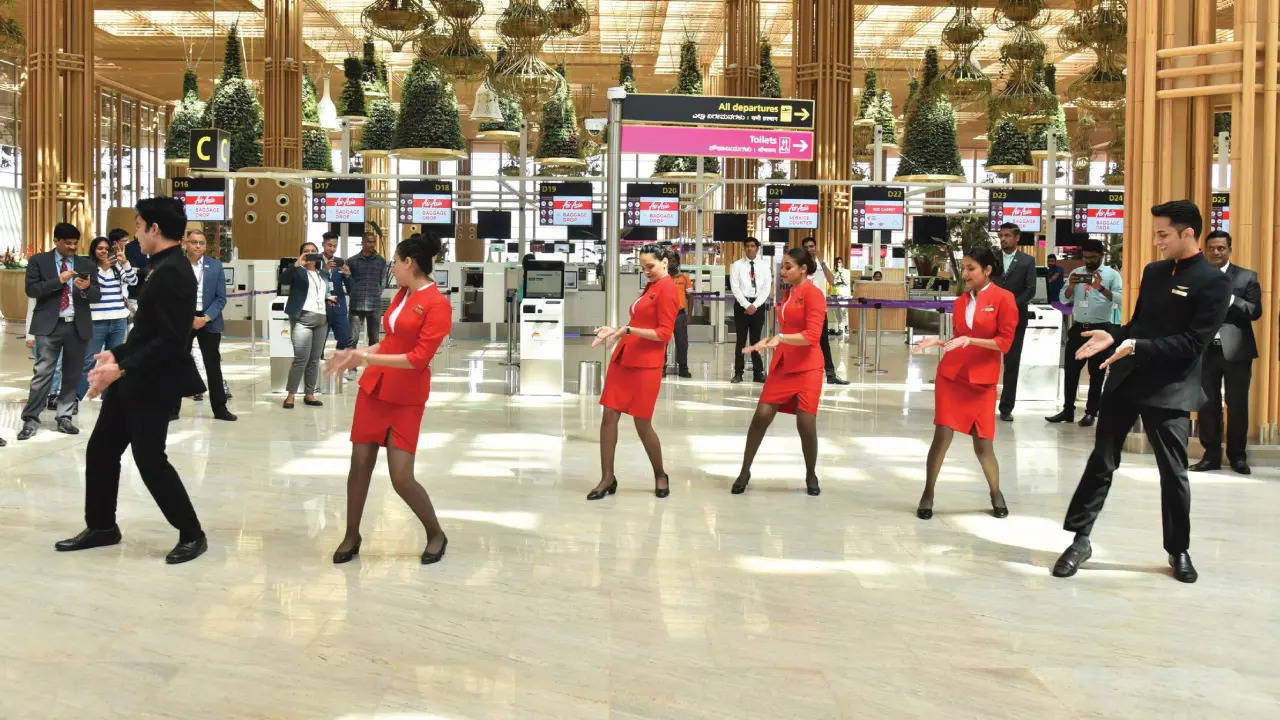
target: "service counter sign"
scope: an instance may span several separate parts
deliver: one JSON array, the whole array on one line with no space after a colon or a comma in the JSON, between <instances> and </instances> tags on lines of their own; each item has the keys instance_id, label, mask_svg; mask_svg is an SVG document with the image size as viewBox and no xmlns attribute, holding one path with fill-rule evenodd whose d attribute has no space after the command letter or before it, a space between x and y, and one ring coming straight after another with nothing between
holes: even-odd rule
<instances>
[{"instance_id":1,"label":"service counter sign","mask_svg":"<svg viewBox=\"0 0 1280 720\"><path fill-rule=\"evenodd\" d=\"M626 193L626 204L624 212L624 224L629 227L678 227L680 218L679 213L679 183L628 183Z\"/></svg>"},{"instance_id":2,"label":"service counter sign","mask_svg":"<svg viewBox=\"0 0 1280 720\"><path fill-rule=\"evenodd\" d=\"M173 197L183 202L188 221L211 222L223 222L228 219L226 211L227 201L226 178L200 178L178 177L172 179Z\"/></svg>"},{"instance_id":3,"label":"service counter sign","mask_svg":"<svg viewBox=\"0 0 1280 720\"><path fill-rule=\"evenodd\" d=\"M539 183L539 224L546 226L591 226L593 209L592 186L590 182L564 182L560 183Z\"/></svg>"},{"instance_id":4,"label":"service counter sign","mask_svg":"<svg viewBox=\"0 0 1280 720\"><path fill-rule=\"evenodd\" d=\"M1229 193L1212 193L1211 198L1211 230L1216 231L1230 232L1230 197Z\"/></svg>"},{"instance_id":5,"label":"service counter sign","mask_svg":"<svg viewBox=\"0 0 1280 720\"><path fill-rule=\"evenodd\" d=\"M900 231L905 230L905 189L898 187L853 187L851 191L851 205L852 225L854 230L881 230Z\"/></svg>"},{"instance_id":6,"label":"service counter sign","mask_svg":"<svg viewBox=\"0 0 1280 720\"><path fill-rule=\"evenodd\" d=\"M398 200L399 220L403 224L453 225L453 183L449 181L428 180L430 181L400 181L398 185Z\"/></svg>"},{"instance_id":7,"label":"service counter sign","mask_svg":"<svg viewBox=\"0 0 1280 720\"><path fill-rule=\"evenodd\" d=\"M1008 189L1010 190L991 190L989 196L989 230L996 233L1003 223L1012 223L1018 226L1021 232L1037 233L1042 231L1042 199L1040 190Z\"/></svg>"},{"instance_id":8,"label":"service counter sign","mask_svg":"<svg viewBox=\"0 0 1280 720\"><path fill-rule=\"evenodd\" d=\"M766 226L770 229L814 229L818 227L819 189L815 186L779 185L766 186Z\"/></svg>"},{"instance_id":9,"label":"service counter sign","mask_svg":"<svg viewBox=\"0 0 1280 720\"><path fill-rule=\"evenodd\" d=\"M1092 234L1124 234L1124 196L1122 192L1076 190L1073 195L1073 232Z\"/></svg>"},{"instance_id":10,"label":"service counter sign","mask_svg":"<svg viewBox=\"0 0 1280 720\"><path fill-rule=\"evenodd\" d=\"M328 223L364 223L366 194L365 179L339 179L315 178L312 182L312 221Z\"/></svg>"}]
</instances>

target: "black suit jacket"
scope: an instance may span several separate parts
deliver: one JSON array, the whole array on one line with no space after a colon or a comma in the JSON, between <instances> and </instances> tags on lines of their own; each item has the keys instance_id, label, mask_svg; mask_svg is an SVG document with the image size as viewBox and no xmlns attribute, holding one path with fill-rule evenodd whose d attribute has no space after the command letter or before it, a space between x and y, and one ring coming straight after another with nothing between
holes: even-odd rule
<instances>
[{"instance_id":1,"label":"black suit jacket","mask_svg":"<svg viewBox=\"0 0 1280 720\"><path fill-rule=\"evenodd\" d=\"M1256 272L1230 263L1225 273L1230 280L1233 301L1227 311L1225 320L1219 332L1224 358L1231 362L1248 362L1258 357L1255 336L1251 323L1261 318L1261 289Z\"/></svg>"},{"instance_id":2,"label":"black suit jacket","mask_svg":"<svg viewBox=\"0 0 1280 720\"><path fill-rule=\"evenodd\" d=\"M191 340L197 285L190 263L178 245L151 256L151 271L139 297L139 307L132 330L123 344L110 349L124 374L113 387L139 400L154 400L168 407L178 398L204 392L206 388L197 371L191 355Z\"/></svg>"},{"instance_id":3,"label":"black suit jacket","mask_svg":"<svg viewBox=\"0 0 1280 720\"><path fill-rule=\"evenodd\" d=\"M1117 346L1126 339L1135 339L1135 352L1111 365L1103 394L1117 393L1137 405L1187 411L1198 410L1206 399L1201 383L1201 362L1205 349L1223 323L1230 291L1228 277L1207 261L1201 253L1180 261L1156 261L1145 267L1132 319L1113 334Z\"/></svg>"},{"instance_id":4,"label":"black suit jacket","mask_svg":"<svg viewBox=\"0 0 1280 720\"><path fill-rule=\"evenodd\" d=\"M1024 318L1028 306L1036 294L1036 266L1034 258L1021 251L1016 251L1008 268L1004 268L1004 256L1000 248L996 247L997 262L1001 265L1000 272L995 281L997 285L1009 291L1014 295L1016 303Z\"/></svg>"},{"instance_id":5,"label":"black suit jacket","mask_svg":"<svg viewBox=\"0 0 1280 720\"><path fill-rule=\"evenodd\" d=\"M59 277L62 258L55 249L31 256L26 270L25 291L27 296L36 300L29 331L34 336L46 336L52 334L57 325L63 284ZM90 303L100 301L101 289L98 284L96 268L87 256L72 256L72 268L78 273L88 273L91 285L87 290L71 289L71 298L75 313L75 326L79 337L87 342L91 338L93 331Z\"/></svg>"}]
</instances>

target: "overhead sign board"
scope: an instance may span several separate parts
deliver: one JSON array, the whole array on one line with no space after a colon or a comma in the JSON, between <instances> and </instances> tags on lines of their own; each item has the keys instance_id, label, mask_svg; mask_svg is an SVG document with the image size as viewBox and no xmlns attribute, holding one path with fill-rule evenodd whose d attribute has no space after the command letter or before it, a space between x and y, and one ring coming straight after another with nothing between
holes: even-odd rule
<instances>
[{"instance_id":1,"label":"overhead sign board","mask_svg":"<svg viewBox=\"0 0 1280 720\"><path fill-rule=\"evenodd\" d=\"M183 202L188 221L213 222L222 222L227 220L226 207L226 199L227 195L225 178L199 178L177 177L172 179L172 189L173 197Z\"/></svg>"},{"instance_id":2,"label":"overhead sign board","mask_svg":"<svg viewBox=\"0 0 1280 720\"><path fill-rule=\"evenodd\" d=\"M1217 231L1230 232L1230 193L1211 193L1211 231Z\"/></svg>"},{"instance_id":3,"label":"overhead sign board","mask_svg":"<svg viewBox=\"0 0 1280 720\"><path fill-rule=\"evenodd\" d=\"M900 231L905 230L905 189L900 187L853 187L850 194L851 204L852 226L854 230L881 230Z\"/></svg>"},{"instance_id":4,"label":"overhead sign board","mask_svg":"<svg viewBox=\"0 0 1280 720\"><path fill-rule=\"evenodd\" d=\"M189 168L194 169L225 171L229 170L231 146L230 135L222 130L214 129L195 129L190 131L190 147Z\"/></svg>"},{"instance_id":5,"label":"overhead sign board","mask_svg":"<svg viewBox=\"0 0 1280 720\"><path fill-rule=\"evenodd\" d=\"M818 186L782 185L768 185L766 189L766 227L770 229L814 229L818 227L819 192Z\"/></svg>"},{"instance_id":6,"label":"overhead sign board","mask_svg":"<svg viewBox=\"0 0 1280 720\"><path fill-rule=\"evenodd\" d=\"M365 206L366 196L365 179L344 179L314 178L312 182L312 221L331 223L365 223Z\"/></svg>"},{"instance_id":7,"label":"overhead sign board","mask_svg":"<svg viewBox=\"0 0 1280 720\"><path fill-rule=\"evenodd\" d=\"M624 125L621 129L621 152L699 156L731 157L782 160L811 161L813 156L813 133L809 131L771 130L756 130L710 127L682 127L643 125Z\"/></svg>"},{"instance_id":8,"label":"overhead sign board","mask_svg":"<svg viewBox=\"0 0 1280 720\"><path fill-rule=\"evenodd\" d=\"M1012 223L1018 226L1021 232L1037 233L1042 231L1042 199L1040 190L1010 189L996 189L989 192L989 230L997 233L1001 224Z\"/></svg>"},{"instance_id":9,"label":"overhead sign board","mask_svg":"<svg viewBox=\"0 0 1280 720\"><path fill-rule=\"evenodd\" d=\"M453 185L451 181L428 180L424 181L400 181L398 185L398 205L400 222L406 224L448 225L453 223Z\"/></svg>"},{"instance_id":10,"label":"overhead sign board","mask_svg":"<svg viewBox=\"0 0 1280 720\"><path fill-rule=\"evenodd\" d=\"M1076 233L1101 234L1124 234L1124 192L1106 191L1092 191L1078 190L1073 193L1072 231Z\"/></svg>"},{"instance_id":11,"label":"overhead sign board","mask_svg":"<svg viewBox=\"0 0 1280 720\"><path fill-rule=\"evenodd\" d=\"M624 224L629 227L679 227L679 183L628 183L626 190L626 205L624 209Z\"/></svg>"},{"instance_id":12,"label":"overhead sign board","mask_svg":"<svg viewBox=\"0 0 1280 720\"><path fill-rule=\"evenodd\" d=\"M548 182L539 184L539 224L546 226L588 226L592 224L593 203L591 182Z\"/></svg>"},{"instance_id":13,"label":"overhead sign board","mask_svg":"<svg viewBox=\"0 0 1280 720\"><path fill-rule=\"evenodd\" d=\"M622 118L623 122L663 123L725 127L740 127L797 130L812 130L814 126L814 100L741 97L717 97L670 94L628 94L622 104Z\"/></svg>"}]
</instances>

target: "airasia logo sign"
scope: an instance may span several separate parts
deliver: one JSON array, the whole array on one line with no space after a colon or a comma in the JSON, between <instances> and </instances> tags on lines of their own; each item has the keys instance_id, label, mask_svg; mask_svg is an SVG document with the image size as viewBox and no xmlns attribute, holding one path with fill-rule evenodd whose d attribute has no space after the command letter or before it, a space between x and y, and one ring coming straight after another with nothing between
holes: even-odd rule
<instances>
[{"instance_id":1,"label":"airasia logo sign","mask_svg":"<svg viewBox=\"0 0 1280 720\"><path fill-rule=\"evenodd\" d=\"M1040 215L1040 208L1036 207L1021 207L1016 206L1009 208L1006 214L1015 217L1032 217Z\"/></svg>"},{"instance_id":2,"label":"airasia logo sign","mask_svg":"<svg viewBox=\"0 0 1280 720\"><path fill-rule=\"evenodd\" d=\"M364 199L359 197L328 197L327 204L332 207L359 207L364 205Z\"/></svg>"},{"instance_id":3,"label":"airasia logo sign","mask_svg":"<svg viewBox=\"0 0 1280 720\"><path fill-rule=\"evenodd\" d=\"M556 201L555 205L557 209L568 210L579 210L590 209L591 207L590 201L582 200L565 200L561 201Z\"/></svg>"},{"instance_id":4,"label":"airasia logo sign","mask_svg":"<svg viewBox=\"0 0 1280 720\"><path fill-rule=\"evenodd\" d=\"M414 202L414 206L420 208L451 208L451 201L449 198L433 197L426 197L424 198L416 198Z\"/></svg>"}]
</instances>

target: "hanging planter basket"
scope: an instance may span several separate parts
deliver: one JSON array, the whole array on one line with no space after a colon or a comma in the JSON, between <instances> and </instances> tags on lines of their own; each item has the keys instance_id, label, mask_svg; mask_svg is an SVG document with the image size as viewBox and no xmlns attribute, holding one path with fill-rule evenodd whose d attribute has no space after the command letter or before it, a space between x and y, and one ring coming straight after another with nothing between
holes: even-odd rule
<instances>
[{"instance_id":1,"label":"hanging planter basket","mask_svg":"<svg viewBox=\"0 0 1280 720\"><path fill-rule=\"evenodd\" d=\"M513 0L502 13L496 24L496 29L499 34L507 38L532 40L544 36L550 31L551 27L547 12L536 3L528 0Z\"/></svg>"},{"instance_id":2,"label":"hanging planter basket","mask_svg":"<svg viewBox=\"0 0 1280 720\"><path fill-rule=\"evenodd\" d=\"M553 0L547 11L552 27L560 34L576 37L584 35L590 30L590 18L587 10L580 0Z\"/></svg>"},{"instance_id":3,"label":"hanging planter basket","mask_svg":"<svg viewBox=\"0 0 1280 720\"><path fill-rule=\"evenodd\" d=\"M1049 154L1047 150L1032 150L1031 153L1033 159L1042 162L1049 158ZM1056 154L1056 159L1061 160L1071 160L1071 155L1069 151L1059 150Z\"/></svg>"},{"instance_id":4,"label":"hanging planter basket","mask_svg":"<svg viewBox=\"0 0 1280 720\"><path fill-rule=\"evenodd\" d=\"M699 177L696 172L692 172L676 171L678 172L654 173L651 177L662 179L685 181L696 181ZM717 173L706 173L704 172L701 177L705 181L711 181L719 179L721 176Z\"/></svg>"},{"instance_id":5,"label":"hanging planter basket","mask_svg":"<svg viewBox=\"0 0 1280 720\"><path fill-rule=\"evenodd\" d=\"M488 131L481 131L477 133L476 139L481 141L496 142L518 141L521 133L507 130L490 130Z\"/></svg>"},{"instance_id":6,"label":"hanging planter basket","mask_svg":"<svg viewBox=\"0 0 1280 720\"><path fill-rule=\"evenodd\" d=\"M997 14L1014 23L1029 23L1036 19L1045 8L1045 0L997 0L996 7Z\"/></svg>"},{"instance_id":7,"label":"hanging planter basket","mask_svg":"<svg viewBox=\"0 0 1280 720\"><path fill-rule=\"evenodd\" d=\"M1016 173L1027 172L1033 172L1037 170L1037 167L1032 165L985 165L984 167L987 172L1000 176L1008 176Z\"/></svg>"},{"instance_id":8,"label":"hanging planter basket","mask_svg":"<svg viewBox=\"0 0 1280 720\"><path fill-rule=\"evenodd\" d=\"M459 21L468 21L478 17L484 12L484 5L482 0L432 0L438 13L443 17Z\"/></svg>"},{"instance_id":9,"label":"hanging planter basket","mask_svg":"<svg viewBox=\"0 0 1280 720\"><path fill-rule=\"evenodd\" d=\"M457 150L446 148L399 148L389 152L399 158L423 161L448 161L465 159L469 154L464 150Z\"/></svg>"}]
</instances>

